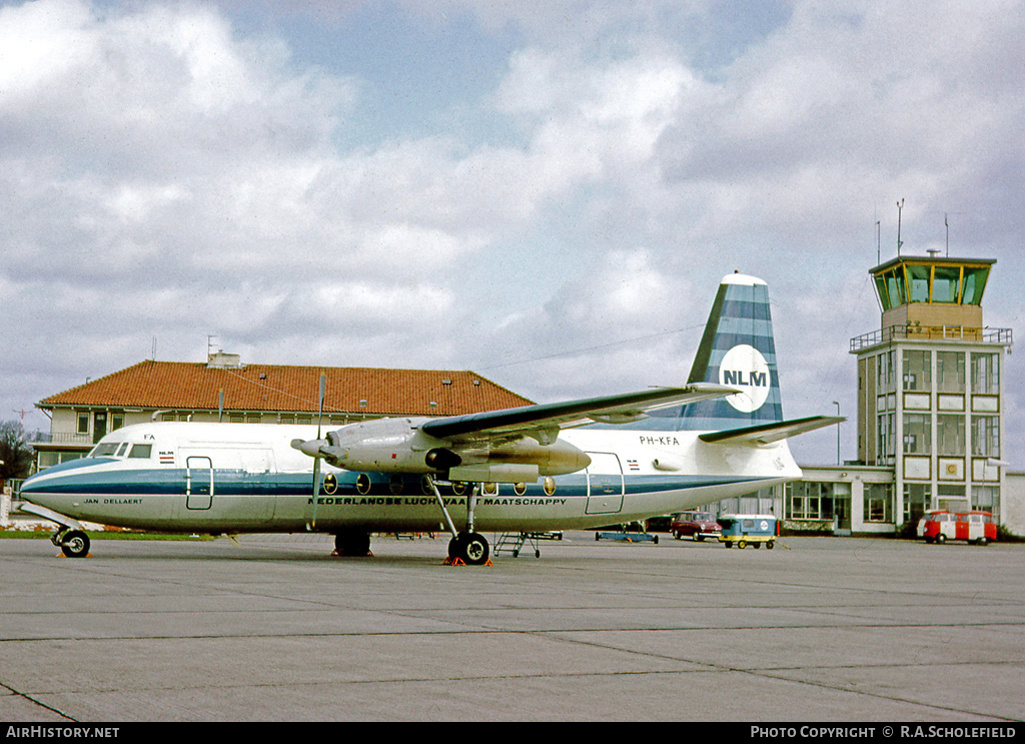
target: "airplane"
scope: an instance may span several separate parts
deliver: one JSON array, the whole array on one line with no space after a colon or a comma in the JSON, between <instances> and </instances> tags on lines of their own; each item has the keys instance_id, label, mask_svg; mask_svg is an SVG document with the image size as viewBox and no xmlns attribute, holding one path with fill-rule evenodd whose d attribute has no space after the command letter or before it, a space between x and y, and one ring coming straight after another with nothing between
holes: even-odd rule
<instances>
[{"instance_id":1,"label":"airplane","mask_svg":"<svg viewBox=\"0 0 1025 744\"><path fill-rule=\"evenodd\" d=\"M448 562L474 565L489 563L490 545L484 532L547 532L632 522L708 504L802 477L785 440L792 436L843 421L830 415L784 420L767 288L762 280L735 272L721 281L686 385L447 417L394 417L357 422L321 434L321 426L163 422L130 425L105 435L86 457L45 469L26 480L21 489L22 509L57 523L52 541L68 557L86 557L91 545L82 521L155 531L221 534L319 532L334 534L337 555L367 556L372 533L449 531ZM321 376L320 407L323 412L324 380Z\"/></svg>"}]
</instances>

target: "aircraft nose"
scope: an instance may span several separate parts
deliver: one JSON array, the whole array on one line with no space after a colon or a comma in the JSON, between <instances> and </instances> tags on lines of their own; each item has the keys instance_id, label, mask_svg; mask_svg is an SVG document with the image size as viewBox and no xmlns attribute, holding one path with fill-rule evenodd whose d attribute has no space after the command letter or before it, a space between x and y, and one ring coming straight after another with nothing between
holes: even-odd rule
<instances>
[{"instance_id":1,"label":"aircraft nose","mask_svg":"<svg viewBox=\"0 0 1025 744\"><path fill-rule=\"evenodd\" d=\"M45 507L52 507L51 498L54 484L52 476L48 478L41 474L32 475L22 483L19 493L19 497L23 501Z\"/></svg>"}]
</instances>

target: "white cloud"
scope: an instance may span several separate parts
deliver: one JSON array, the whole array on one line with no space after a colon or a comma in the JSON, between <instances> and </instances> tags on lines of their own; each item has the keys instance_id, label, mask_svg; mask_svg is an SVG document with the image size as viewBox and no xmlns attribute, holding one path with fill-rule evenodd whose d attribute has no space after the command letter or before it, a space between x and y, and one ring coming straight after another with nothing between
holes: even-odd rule
<instances>
[{"instance_id":1,"label":"white cloud","mask_svg":"<svg viewBox=\"0 0 1025 744\"><path fill-rule=\"evenodd\" d=\"M273 6L139 3L92 5L74 0L41 0L0 8L0 300L20 308L0 337L20 358L4 367L60 369L75 382L125 366L147 354L154 336L163 358L198 359L209 333L255 360L408 366L495 366L499 381L539 400L664 381L666 369L685 374L719 277L735 269L762 276L771 284L777 326L796 338L785 345L798 390L843 377L847 338L874 327L874 300L858 294L876 257L877 219L885 258L893 254L897 200L905 196L904 241L915 252L944 245L943 215L950 212L953 251L998 258L992 318L1019 318L1024 314L1013 290L1025 277L1016 259L1021 242L1023 16L1021 4L996 0L971 5L795 2L769 17L730 3L463 3L495 35L514 27L520 40L480 101L452 96L471 117L431 111L432 133L415 139L377 136L352 124L368 101L390 97L339 69L308 64L304 37L262 28L258 37L228 19L249 12L277 15ZM345 25L358 5L306 9L319 22L332 23L332 44L360 45L363 30ZM414 3L406 9L445 30L454 16ZM20 408L56 390L21 387L11 408ZM500 136L466 135L460 125L486 119ZM820 385L808 407L840 395Z\"/></svg>"}]
</instances>

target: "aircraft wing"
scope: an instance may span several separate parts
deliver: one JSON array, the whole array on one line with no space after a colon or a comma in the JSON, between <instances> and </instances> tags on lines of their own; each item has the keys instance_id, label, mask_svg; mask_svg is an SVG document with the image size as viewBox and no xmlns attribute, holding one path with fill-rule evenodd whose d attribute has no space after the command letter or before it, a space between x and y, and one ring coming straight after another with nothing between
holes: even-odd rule
<instances>
[{"instance_id":1,"label":"aircraft wing","mask_svg":"<svg viewBox=\"0 0 1025 744\"><path fill-rule=\"evenodd\" d=\"M759 444L767 444L845 421L845 417L827 416L813 416L804 418L780 422L707 433L699 435L699 439L708 443L737 442L751 442Z\"/></svg>"},{"instance_id":2,"label":"aircraft wing","mask_svg":"<svg viewBox=\"0 0 1025 744\"><path fill-rule=\"evenodd\" d=\"M727 396L739 392L736 388L707 383L695 383L684 387L662 387L636 392L547 404L543 404L429 420L421 425L421 431L436 438L458 441L476 441L501 437L531 436L543 443L549 443L557 437L559 430L594 423L627 423L644 418L647 411Z\"/></svg>"}]
</instances>

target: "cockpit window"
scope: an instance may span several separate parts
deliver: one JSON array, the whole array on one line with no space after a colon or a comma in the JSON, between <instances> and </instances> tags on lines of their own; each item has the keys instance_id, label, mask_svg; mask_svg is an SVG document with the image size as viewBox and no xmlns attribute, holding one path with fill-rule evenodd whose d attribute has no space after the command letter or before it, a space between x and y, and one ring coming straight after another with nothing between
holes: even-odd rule
<instances>
[{"instance_id":1,"label":"cockpit window","mask_svg":"<svg viewBox=\"0 0 1025 744\"><path fill-rule=\"evenodd\" d=\"M136 444L133 445L129 454L129 458L149 459L151 457L152 449L152 444Z\"/></svg>"},{"instance_id":2,"label":"cockpit window","mask_svg":"<svg viewBox=\"0 0 1025 744\"><path fill-rule=\"evenodd\" d=\"M117 451L116 456L119 457L123 457L128 447L128 442L124 442Z\"/></svg>"},{"instance_id":3,"label":"cockpit window","mask_svg":"<svg viewBox=\"0 0 1025 744\"><path fill-rule=\"evenodd\" d=\"M88 456L94 458L112 456L114 455L120 443L115 442L111 443L100 443L90 452Z\"/></svg>"}]
</instances>

